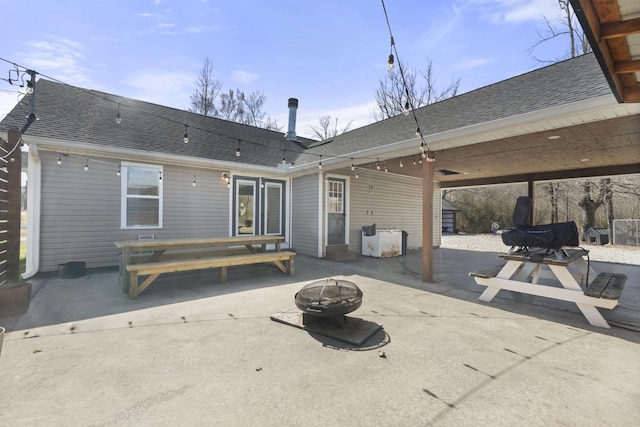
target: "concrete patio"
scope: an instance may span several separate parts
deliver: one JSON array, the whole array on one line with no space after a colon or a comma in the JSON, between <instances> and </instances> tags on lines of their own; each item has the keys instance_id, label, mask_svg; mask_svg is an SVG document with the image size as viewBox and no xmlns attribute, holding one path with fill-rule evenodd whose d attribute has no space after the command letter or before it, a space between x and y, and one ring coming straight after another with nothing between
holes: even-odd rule
<instances>
[{"instance_id":1,"label":"concrete patio","mask_svg":"<svg viewBox=\"0 0 640 427\"><path fill-rule=\"evenodd\" d=\"M91 271L80 279L38 278L34 283L34 296L28 313L0 321L7 330L0 358L3 398L0 425L258 425L262 426L475 425L640 425L640 265L593 262L594 270L624 273L629 277L618 308L601 311L613 326L611 330L591 327L573 304L502 291L489 305L477 299L484 287L477 286L467 272L499 264L498 254L438 248L434 260L434 283L421 282L421 252L410 251L407 256L383 259L362 257L342 264L298 255L294 278L265 266L229 269L228 283L221 284L215 270L162 276L134 301L120 291L116 270ZM271 314L294 307L293 296L305 283L330 276L355 282L364 292L363 307L349 315L384 326L383 330L359 347L269 320Z\"/></svg>"}]
</instances>

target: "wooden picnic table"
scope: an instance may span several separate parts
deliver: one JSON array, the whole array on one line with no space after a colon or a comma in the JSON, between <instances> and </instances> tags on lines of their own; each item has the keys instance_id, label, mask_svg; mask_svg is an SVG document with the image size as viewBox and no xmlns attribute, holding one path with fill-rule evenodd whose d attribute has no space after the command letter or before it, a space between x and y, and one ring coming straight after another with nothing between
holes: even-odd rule
<instances>
[{"instance_id":1,"label":"wooden picnic table","mask_svg":"<svg viewBox=\"0 0 640 427\"><path fill-rule=\"evenodd\" d=\"M479 298L481 301L490 302L500 290L507 290L566 301L575 303L591 325L606 328L610 327L608 323L597 309L597 307L611 309L616 306L626 279L624 275L605 273L597 274L585 258L588 254L587 250L567 249L561 252L562 256L533 254L523 252L498 255L505 260L505 264L492 269L469 273L475 280L477 284L487 286Z\"/></svg>"},{"instance_id":2,"label":"wooden picnic table","mask_svg":"<svg viewBox=\"0 0 640 427\"><path fill-rule=\"evenodd\" d=\"M123 292L129 292L130 298L135 298L161 274L165 273L210 268L221 268L221 282L226 281L227 266L273 262L282 271L293 276L293 262L294 252L281 250L281 244L284 240L283 236L237 236L202 238L118 241L114 243L122 252L120 263L120 279ZM138 285L138 275L145 275L149 276L142 284ZM269 245L273 245L273 250L267 250Z\"/></svg>"}]
</instances>

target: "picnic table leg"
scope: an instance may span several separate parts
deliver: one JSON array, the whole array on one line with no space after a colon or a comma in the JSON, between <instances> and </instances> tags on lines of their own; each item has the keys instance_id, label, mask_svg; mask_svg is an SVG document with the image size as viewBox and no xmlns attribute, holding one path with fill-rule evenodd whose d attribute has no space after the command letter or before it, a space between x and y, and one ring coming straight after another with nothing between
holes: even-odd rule
<instances>
[{"instance_id":1,"label":"picnic table leg","mask_svg":"<svg viewBox=\"0 0 640 427\"><path fill-rule=\"evenodd\" d=\"M129 295L131 299L136 299L139 293L138 290L138 276L137 272L134 271L129 274L130 279L129 288Z\"/></svg>"},{"instance_id":2,"label":"picnic table leg","mask_svg":"<svg viewBox=\"0 0 640 427\"><path fill-rule=\"evenodd\" d=\"M502 268L496 276L498 278L510 279L515 273L520 271L522 264L521 262L509 260ZM479 298L481 301L490 302L497 294L501 289L501 287L487 286Z\"/></svg>"},{"instance_id":3,"label":"picnic table leg","mask_svg":"<svg viewBox=\"0 0 640 427\"><path fill-rule=\"evenodd\" d=\"M126 266L130 261L130 250L124 247L122 255L120 259L120 281L122 288L122 293L128 293L130 288L130 280L128 270L127 272Z\"/></svg>"},{"instance_id":4,"label":"picnic table leg","mask_svg":"<svg viewBox=\"0 0 640 427\"><path fill-rule=\"evenodd\" d=\"M289 275L292 276L294 275L294 260L295 259L291 258L290 259L288 262L289 271Z\"/></svg>"},{"instance_id":5,"label":"picnic table leg","mask_svg":"<svg viewBox=\"0 0 640 427\"><path fill-rule=\"evenodd\" d=\"M576 304L584 316L591 325L604 328L610 328L608 323L595 306L576 302ZM583 290L569 270L566 267L550 265L550 268L564 287L570 289L578 291L582 294Z\"/></svg>"}]
</instances>

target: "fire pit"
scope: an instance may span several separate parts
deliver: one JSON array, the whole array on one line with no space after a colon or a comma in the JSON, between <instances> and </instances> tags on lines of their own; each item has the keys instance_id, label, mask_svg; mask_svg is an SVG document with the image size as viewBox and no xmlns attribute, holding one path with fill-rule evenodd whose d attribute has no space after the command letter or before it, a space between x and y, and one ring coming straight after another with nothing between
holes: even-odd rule
<instances>
[{"instance_id":1,"label":"fire pit","mask_svg":"<svg viewBox=\"0 0 640 427\"><path fill-rule=\"evenodd\" d=\"M340 326L344 326L344 315L358 309L362 303L362 291L354 283L344 280L340 280L328 278L325 280L315 281L304 286L295 296L295 304L303 313L303 324L325 320Z\"/></svg>"}]
</instances>

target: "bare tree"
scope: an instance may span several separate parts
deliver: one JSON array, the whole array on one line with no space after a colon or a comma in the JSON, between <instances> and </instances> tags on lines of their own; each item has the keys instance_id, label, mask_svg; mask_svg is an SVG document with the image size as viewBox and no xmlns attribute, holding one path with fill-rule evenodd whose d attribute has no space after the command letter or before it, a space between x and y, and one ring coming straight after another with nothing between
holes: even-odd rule
<instances>
[{"instance_id":1,"label":"bare tree","mask_svg":"<svg viewBox=\"0 0 640 427\"><path fill-rule=\"evenodd\" d=\"M220 93L222 85L220 81L214 79L213 75L214 71L213 65L209 58L206 58L195 82L196 88L190 98L191 102L189 111L213 117L217 117L216 99Z\"/></svg>"},{"instance_id":2,"label":"bare tree","mask_svg":"<svg viewBox=\"0 0 640 427\"><path fill-rule=\"evenodd\" d=\"M195 82L196 89L190 98L191 103L188 110L196 113L242 123L271 130L281 131L283 127L278 124L277 119L272 118L263 111L267 96L262 92L254 91L248 97L239 89L222 92L222 83L213 77L214 68L210 59L206 58Z\"/></svg>"},{"instance_id":3,"label":"bare tree","mask_svg":"<svg viewBox=\"0 0 640 427\"><path fill-rule=\"evenodd\" d=\"M554 26L548 18L543 15L544 28L542 31L538 30L538 40L528 49L528 53L539 63L553 63L587 53L592 50L586 37L574 13L569 0L557 0L558 5L561 12L560 19L563 24L559 27ZM551 60L538 59L534 54L535 49L539 46L554 39L564 38L562 37L569 37L569 48L564 56Z\"/></svg>"},{"instance_id":4,"label":"bare tree","mask_svg":"<svg viewBox=\"0 0 640 427\"><path fill-rule=\"evenodd\" d=\"M385 78L379 81L379 85L375 92L376 108L371 114L375 121L383 120L406 112L410 107L417 108L431 104L456 95L460 84L460 79L452 80L448 86L440 88L436 85L436 80L431 61L429 61L425 70L419 73L424 81L422 85L418 84L416 72L400 63L397 71L388 73ZM401 67L403 71L404 79L400 71Z\"/></svg>"},{"instance_id":5,"label":"bare tree","mask_svg":"<svg viewBox=\"0 0 640 427\"><path fill-rule=\"evenodd\" d=\"M317 126L309 125L310 131L311 136L321 140L325 140L331 138L348 131L351 125L351 121L340 129L338 129L338 118L332 119L331 115L322 116L318 118L319 125Z\"/></svg>"}]
</instances>

